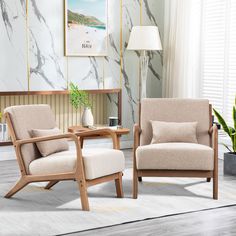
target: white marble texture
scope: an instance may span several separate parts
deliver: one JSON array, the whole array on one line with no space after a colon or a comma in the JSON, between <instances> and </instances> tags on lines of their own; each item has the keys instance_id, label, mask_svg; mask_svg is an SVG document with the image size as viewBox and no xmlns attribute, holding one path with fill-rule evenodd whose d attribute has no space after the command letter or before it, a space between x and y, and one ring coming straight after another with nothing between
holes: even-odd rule
<instances>
[{"instance_id":1,"label":"white marble texture","mask_svg":"<svg viewBox=\"0 0 236 236\"><path fill-rule=\"evenodd\" d=\"M121 2L116 0L108 0L108 53L107 57L81 57L69 59L68 66L64 54L64 9L63 0L51 0L49 5L47 0L29 0L28 3L29 12L28 16L29 44L30 84L30 90L43 90L66 89L67 79L74 82L78 82L83 89L92 88L96 89L101 88L101 79L103 84L103 88L120 88L120 17L123 16L122 22L123 46L122 50L124 54L123 62L125 63L123 74L123 83L129 97L130 95L129 88L131 81L138 83L132 78L136 78L138 73L133 67L137 65L138 61L138 57L133 57L132 53L125 50L132 26L140 24L140 0L124 0L121 7ZM25 0L10 0L12 1L1 0L1 16L0 23L3 30L1 36L1 52L5 52L0 54L1 78L1 91L27 90L27 61L26 53L27 49L26 34L26 23L25 10L26 12ZM161 7L163 0L142 0L143 12L143 24L158 24L158 18L162 19L163 12ZM157 67L158 61L158 54L154 53L150 67L151 76L160 79L160 63ZM128 75L128 83L125 71L132 68L132 75ZM13 67L16 68L18 73L9 69ZM137 93L133 98L137 97ZM120 11L122 8L122 15Z\"/></svg>"},{"instance_id":2,"label":"white marble texture","mask_svg":"<svg viewBox=\"0 0 236 236\"><path fill-rule=\"evenodd\" d=\"M1 31L0 36L0 91L23 91L27 90L27 69L26 56L27 52L25 32L26 32L25 25L25 8L24 1L14 0L0 0L0 27Z\"/></svg>"},{"instance_id":3,"label":"white marble texture","mask_svg":"<svg viewBox=\"0 0 236 236\"><path fill-rule=\"evenodd\" d=\"M29 46L30 54L29 53L30 70L31 74L30 79L30 90L62 90L66 89L67 82L67 78L65 76L65 59L63 55L64 52L63 47L64 39L63 18L64 10L62 5L63 1L54 0L50 0L50 5L47 0L29 0L29 36L30 42Z\"/></svg>"},{"instance_id":4,"label":"white marble texture","mask_svg":"<svg viewBox=\"0 0 236 236\"><path fill-rule=\"evenodd\" d=\"M64 56L64 0L51 0L49 5L48 0L28 0L28 24L29 46L30 84L29 90L63 90L67 88L67 83L71 81L78 83L81 89L89 89L120 88L120 51L119 47L120 41L120 1L114 0L109 0L108 5L108 53L107 57L81 57L69 58L67 64L67 60ZM5 0L0 1L1 13L0 24L2 25L3 33L0 37L2 43L0 47L1 51L0 60L1 77L0 84L0 91L25 91L28 89L27 68L26 13L26 0L13 0L9 1ZM10 70L13 66L17 70Z\"/></svg>"},{"instance_id":5,"label":"white marble texture","mask_svg":"<svg viewBox=\"0 0 236 236\"><path fill-rule=\"evenodd\" d=\"M122 19L123 27L122 25L123 33L123 53L124 51L123 60L123 79L122 83L123 97L123 103L122 105L124 110L122 120L123 118L123 125L127 127L132 127L135 122L137 122L138 115L138 111L139 77L139 59L136 53L132 51L127 51L126 48L128 44L130 34L132 27L136 25L140 25L140 5L139 1L134 0L132 1L128 0L124 0L122 7ZM131 137L125 137L128 139Z\"/></svg>"},{"instance_id":6,"label":"white marble texture","mask_svg":"<svg viewBox=\"0 0 236 236\"><path fill-rule=\"evenodd\" d=\"M82 89L103 89L103 72L104 58L102 57L71 57L73 58L68 58L68 81L71 82L78 84L79 88Z\"/></svg>"},{"instance_id":7,"label":"white marble texture","mask_svg":"<svg viewBox=\"0 0 236 236\"><path fill-rule=\"evenodd\" d=\"M120 34L121 24L120 26L121 18L120 20L121 12L121 2L116 0L109 0L108 3L108 54L106 58L105 56L104 73L104 87L105 89L116 88L120 88L121 84L120 83L120 49L121 51L120 44Z\"/></svg>"}]
</instances>

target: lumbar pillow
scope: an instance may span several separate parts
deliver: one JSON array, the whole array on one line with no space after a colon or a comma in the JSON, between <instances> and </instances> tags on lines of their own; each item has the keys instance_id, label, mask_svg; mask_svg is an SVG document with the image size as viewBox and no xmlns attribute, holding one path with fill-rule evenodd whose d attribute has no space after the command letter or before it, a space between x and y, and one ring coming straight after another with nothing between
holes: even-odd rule
<instances>
[{"instance_id":1,"label":"lumbar pillow","mask_svg":"<svg viewBox=\"0 0 236 236\"><path fill-rule=\"evenodd\" d=\"M43 157L50 155L50 154L62 151L65 151L69 149L69 147L68 143L66 139L58 139L54 140L38 142L36 144L39 151ZM58 128L55 128L51 129L33 129L31 132L33 138L35 137L39 137L57 135L62 134L62 133Z\"/></svg>"},{"instance_id":2,"label":"lumbar pillow","mask_svg":"<svg viewBox=\"0 0 236 236\"><path fill-rule=\"evenodd\" d=\"M198 143L197 140L197 122L184 122L182 123L172 122L152 121L151 121L153 132L152 144L157 143L179 142L194 143Z\"/></svg>"}]
</instances>

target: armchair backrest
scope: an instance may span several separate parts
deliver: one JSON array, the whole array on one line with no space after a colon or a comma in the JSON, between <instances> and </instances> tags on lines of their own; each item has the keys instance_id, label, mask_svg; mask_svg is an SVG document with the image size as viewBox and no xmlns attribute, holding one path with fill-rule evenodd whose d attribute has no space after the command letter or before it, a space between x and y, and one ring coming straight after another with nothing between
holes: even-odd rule
<instances>
[{"instance_id":1,"label":"armchair backrest","mask_svg":"<svg viewBox=\"0 0 236 236\"><path fill-rule=\"evenodd\" d=\"M21 106L12 106L5 109L3 113L7 113L11 124L13 129L10 131L10 135L13 140L15 139L18 140L27 139L31 138L31 129L48 129L55 128L56 126L55 118L49 105L23 105ZM41 157L41 156L35 144L26 144L22 146L21 153L26 171L28 174L28 167L31 161L37 158Z\"/></svg>"},{"instance_id":2,"label":"armchair backrest","mask_svg":"<svg viewBox=\"0 0 236 236\"><path fill-rule=\"evenodd\" d=\"M211 119L211 113L210 108L209 101L205 99L181 99L159 98L149 98L147 99L143 99L141 103L140 120L140 126L142 130L140 141L140 145L147 145L151 143L152 137L152 128L150 120L157 121L174 122L191 122L198 121L197 130L197 135L198 143L209 146L210 144L210 137L208 132L209 130Z\"/></svg>"}]
</instances>

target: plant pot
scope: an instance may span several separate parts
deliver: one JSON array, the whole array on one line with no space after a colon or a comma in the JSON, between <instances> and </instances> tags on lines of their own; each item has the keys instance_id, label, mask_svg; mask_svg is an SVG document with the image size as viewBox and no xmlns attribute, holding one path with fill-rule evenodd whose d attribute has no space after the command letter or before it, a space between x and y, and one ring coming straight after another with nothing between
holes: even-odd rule
<instances>
[{"instance_id":1,"label":"plant pot","mask_svg":"<svg viewBox=\"0 0 236 236\"><path fill-rule=\"evenodd\" d=\"M94 124L94 120L91 110L91 108L86 107L83 112L82 117L82 124L84 127L93 126Z\"/></svg>"},{"instance_id":2,"label":"plant pot","mask_svg":"<svg viewBox=\"0 0 236 236\"><path fill-rule=\"evenodd\" d=\"M224 174L229 175L236 175L236 154L232 153L224 153Z\"/></svg>"}]
</instances>

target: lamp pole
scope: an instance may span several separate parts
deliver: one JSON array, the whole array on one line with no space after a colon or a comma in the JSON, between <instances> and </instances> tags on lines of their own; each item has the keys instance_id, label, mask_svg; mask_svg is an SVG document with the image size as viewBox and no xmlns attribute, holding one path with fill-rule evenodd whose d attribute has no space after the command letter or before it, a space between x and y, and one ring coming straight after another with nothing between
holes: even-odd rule
<instances>
[{"instance_id":1,"label":"lamp pole","mask_svg":"<svg viewBox=\"0 0 236 236\"><path fill-rule=\"evenodd\" d=\"M147 82L146 84L147 80L148 68L149 61L149 57L147 55L146 50L142 50L141 53L140 60L141 76L141 95L140 100L147 97Z\"/></svg>"}]
</instances>

